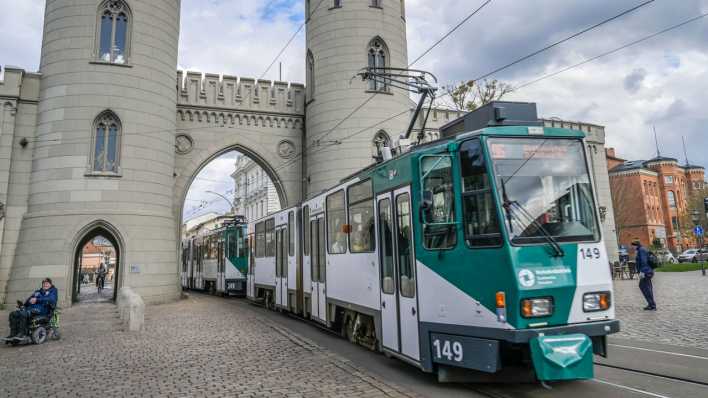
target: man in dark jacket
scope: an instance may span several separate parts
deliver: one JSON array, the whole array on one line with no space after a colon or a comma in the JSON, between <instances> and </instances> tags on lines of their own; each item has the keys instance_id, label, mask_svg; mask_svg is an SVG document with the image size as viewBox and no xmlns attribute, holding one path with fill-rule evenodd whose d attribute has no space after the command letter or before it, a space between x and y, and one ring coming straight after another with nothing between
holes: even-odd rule
<instances>
[{"instance_id":1,"label":"man in dark jacket","mask_svg":"<svg viewBox=\"0 0 708 398\"><path fill-rule=\"evenodd\" d=\"M652 279L654 275L654 272L649 263L649 253L646 248L643 247L638 239L635 239L632 243L636 251L636 268L640 275L639 287L641 291L648 303L644 310L656 310L656 304L654 299Z\"/></svg>"},{"instance_id":2,"label":"man in dark jacket","mask_svg":"<svg viewBox=\"0 0 708 398\"><path fill-rule=\"evenodd\" d=\"M29 323L31 316L48 316L52 308L56 307L58 297L58 293L50 278L45 278L42 283L42 288L34 292L26 301L23 308L20 308L10 314L9 318L10 322L11 334L7 339L18 338L24 338L28 333Z\"/></svg>"}]
</instances>

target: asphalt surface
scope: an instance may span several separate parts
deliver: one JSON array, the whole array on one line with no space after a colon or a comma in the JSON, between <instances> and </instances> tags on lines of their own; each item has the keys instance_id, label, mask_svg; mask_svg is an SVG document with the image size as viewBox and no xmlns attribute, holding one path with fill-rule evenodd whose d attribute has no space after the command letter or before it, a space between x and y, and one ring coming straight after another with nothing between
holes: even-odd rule
<instances>
[{"instance_id":1,"label":"asphalt surface","mask_svg":"<svg viewBox=\"0 0 708 398\"><path fill-rule=\"evenodd\" d=\"M434 397L516 397L524 398L567 397L579 398L602 397L628 397L683 398L708 397L708 351L669 345L648 344L620 338L610 338L609 347L610 355L606 360L596 356L595 380L551 383L549 389L539 384L507 384L485 385L439 384L434 375L427 374L414 367L397 360L352 344L345 340L314 325L288 315L266 310L248 303L244 300L231 300L232 305L249 307L264 317L369 371L382 379L395 383L423 396Z\"/></svg>"}]
</instances>

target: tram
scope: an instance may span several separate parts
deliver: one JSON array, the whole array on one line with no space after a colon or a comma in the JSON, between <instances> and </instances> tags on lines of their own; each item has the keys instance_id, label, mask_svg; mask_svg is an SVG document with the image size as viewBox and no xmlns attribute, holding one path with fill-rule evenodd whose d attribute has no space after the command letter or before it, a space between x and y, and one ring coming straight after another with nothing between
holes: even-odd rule
<instances>
[{"instance_id":1,"label":"tram","mask_svg":"<svg viewBox=\"0 0 708 398\"><path fill-rule=\"evenodd\" d=\"M183 289L203 290L215 294L246 296L246 278L248 263L247 225L242 217L236 217L226 222L219 228L182 241L182 259L181 282Z\"/></svg>"},{"instance_id":2,"label":"tram","mask_svg":"<svg viewBox=\"0 0 708 398\"><path fill-rule=\"evenodd\" d=\"M593 378L593 355L607 355L606 335L620 331L612 300L613 287L600 225L595 187L589 168L583 131L543 127L535 116L535 104L493 103L442 129L445 138L418 146L357 173L302 204L248 223L250 250L247 297L275 309L293 312L338 332L351 341L379 351L430 372L436 372L440 381L489 381L501 375L512 378L526 374L541 381ZM510 116L517 105L526 118Z\"/></svg>"}]
</instances>

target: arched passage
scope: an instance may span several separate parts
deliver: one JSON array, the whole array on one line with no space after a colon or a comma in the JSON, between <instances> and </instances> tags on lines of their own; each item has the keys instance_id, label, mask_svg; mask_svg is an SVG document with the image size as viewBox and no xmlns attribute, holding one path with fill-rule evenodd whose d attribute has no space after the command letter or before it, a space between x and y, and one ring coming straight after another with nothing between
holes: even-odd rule
<instances>
[{"instance_id":1,"label":"arched passage","mask_svg":"<svg viewBox=\"0 0 708 398\"><path fill-rule=\"evenodd\" d=\"M73 278L71 299L73 304L81 301L82 285L87 288L85 282L89 279L87 259L91 259L87 254L87 247L95 246L94 243L102 238L109 243L113 250L113 255L107 255L106 251L98 251L98 262L106 264L106 273L105 277L111 279L106 282L112 291L107 295L102 296L103 301L115 301L120 284L122 267L122 255L124 247L117 231L112 225L102 221L97 221L83 228L79 233L74 247L73 262ZM92 267L90 272L97 273L97 267ZM95 283L95 276L90 278L90 283ZM97 296L97 301L101 301L101 297Z\"/></svg>"},{"instance_id":2,"label":"arched passage","mask_svg":"<svg viewBox=\"0 0 708 398\"><path fill-rule=\"evenodd\" d=\"M252 160L264 171L275 187L281 207L286 209L291 203L289 200L288 188L282 177L280 172L284 167L274 167L266 160L256 152L248 148L241 145L232 145L223 148L215 152L201 160L197 167L189 171L189 178L184 180L185 181L176 188L180 191L178 198L178 212L180 216L178 225L182 225L183 221L182 216L182 208L184 207L186 198L190 187L199 173L211 162L226 153L234 151L246 156Z\"/></svg>"}]
</instances>

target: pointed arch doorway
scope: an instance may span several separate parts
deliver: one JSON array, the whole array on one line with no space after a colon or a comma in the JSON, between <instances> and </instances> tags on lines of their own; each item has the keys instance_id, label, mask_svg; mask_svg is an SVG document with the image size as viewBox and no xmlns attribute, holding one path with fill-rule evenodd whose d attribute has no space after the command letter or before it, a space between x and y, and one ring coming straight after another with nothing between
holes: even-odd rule
<instances>
[{"instance_id":1,"label":"pointed arch doorway","mask_svg":"<svg viewBox=\"0 0 708 398\"><path fill-rule=\"evenodd\" d=\"M74 265L72 295L72 303L89 303L112 302L116 300L117 292L119 287L121 256L122 247L119 239L108 225L98 224L86 228L74 249ZM106 272L103 289L99 291L97 283L101 264L105 265Z\"/></svg>"}]
</instances>

